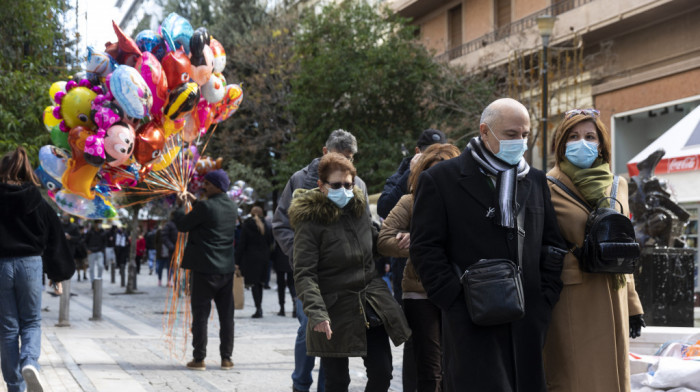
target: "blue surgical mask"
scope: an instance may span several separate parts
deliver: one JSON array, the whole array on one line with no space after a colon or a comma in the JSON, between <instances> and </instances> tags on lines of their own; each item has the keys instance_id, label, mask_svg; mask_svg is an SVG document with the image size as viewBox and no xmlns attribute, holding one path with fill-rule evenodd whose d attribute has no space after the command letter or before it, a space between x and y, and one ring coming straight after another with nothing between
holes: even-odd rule
<instances>
[{"instance_id":1,"label":"blue surgical mask","mask_svg":"<svg viewBox=\"0 0 700 392\"><path fill-rule=\"evenodd\" d=\"M590 168L599 154L598 149L598 143L588 141L581 139L581 140L570 142L566 144L565 156L569 162L580 168L585 169Z\"/></svg>"},{"instance_id":2,"label":"blue surgical mask","mask_svg":"<svg viewBox=\"0 0 700 392\"><path fill-rule=\"evenodd\" d=\"M527 139L501 140L496 137L488 124L486 124L489 130L499 143L499 152L495 154L496 157L505 162L511 165L517 165L520 161L527 150Z\"/></svg>"},{"instance_id":3,"label":"blue surgical mask","mask_svg":"<svg viewBox=\"0 0 700 392\"><path fill-rule=\"evenodd\" d=\"M328 189L328 193L327 197L336 205L341 208L345 207L348 203L354 196L352 189L346 189L342 187L338 189Z\"/></svg>"}]
</instances>

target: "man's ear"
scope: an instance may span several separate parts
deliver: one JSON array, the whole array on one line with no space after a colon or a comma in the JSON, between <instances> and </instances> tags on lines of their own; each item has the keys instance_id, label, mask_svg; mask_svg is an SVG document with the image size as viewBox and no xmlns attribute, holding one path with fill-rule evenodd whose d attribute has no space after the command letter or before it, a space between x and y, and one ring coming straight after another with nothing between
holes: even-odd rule
<instances>
[{"instance_id":1,"label":"man's ear","mask_svg":"<svg viewBox=\"0 0 700 392\"><path fill-rule=\"evenodd\" d=\"M328 152L327 146L326 148L325 145L322 149L323 156L324 154L325 156Z\"/></svg>"},{"instance_id":2,"label":"man's ear","mask_svg":"<svg viewBox=\"0 0 700 392\"><path fill-rule=\"evenodd\" d=\"M479 134L482 139L482 141L485 136L488 137L487 135L489 131L489 129L486 123L481 123L479 127Z\"/></svg>"}]
</instances>

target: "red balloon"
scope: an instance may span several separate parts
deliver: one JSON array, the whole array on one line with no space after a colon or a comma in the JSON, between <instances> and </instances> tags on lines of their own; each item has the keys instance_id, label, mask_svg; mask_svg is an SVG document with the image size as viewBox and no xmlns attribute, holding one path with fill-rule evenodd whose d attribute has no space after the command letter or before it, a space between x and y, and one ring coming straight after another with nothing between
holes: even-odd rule
<instances>
[{"instance_id":1,"label":"red balloon","mask_svg":"<svg viewBox=\"0 0 700 392\"><path fill-rule=\"evenodd\" d=\"M190 60L183 50L178 50L173 52L169 52L162 60L162 67L166 75L169 90L172 90L184 83L189 82L192 72Z\"/></svg>"},{"instance_id":2,"label":"red balloon","mask_svg":"<svg viewBox=\"0 0 700 392\"><path fill-rule=\"evenodd\" d=\"M143 166L146 166L155 162L161 157L162 151L165 145L165 137L162 128L154 120L139 127L136 133L136 143L133 155L136 161Z\"/></svg>"}]
</instances>

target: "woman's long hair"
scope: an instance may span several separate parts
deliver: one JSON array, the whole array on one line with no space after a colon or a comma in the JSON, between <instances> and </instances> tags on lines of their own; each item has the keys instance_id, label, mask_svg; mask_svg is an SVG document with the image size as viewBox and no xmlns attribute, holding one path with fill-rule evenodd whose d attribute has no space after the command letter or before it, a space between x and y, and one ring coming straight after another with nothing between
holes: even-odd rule
<instances>
[{"instance_id":1,"label":"woman's long hair","mask_svg":"<svg viewBox=\"0 0 700 392\"><path fill-rule=\"evenodd\" d=\"M421 173L440 161L447 160L457 157L460 153L459 149L455 146L451 144L433 144L426 149L421 155L414 168L412 169L408 179L408 184L409 192L415 195L418 179Z\"/></svg>"},{"instance_id":2,"label":"woman's long hair","mask_svg":"<svg viewBox=\"0 0 700 392\"><path fill-rule=\"evenodd\" d=\"M262 220L263 212L262 208L258 206L254 206L251 210L250 212L257 226L260 233L264 235L265 233L265 225L263 221Z\"/></svg>"},{"instance_id":3,"label":"woman's long hair","mask_svg":"<svg viewBox=\"0 0 700 392\"><path fill-rule=\"evenodd\" d=\"M40 186L41 184L32 167L26 151L22 146L18 146L13 152L8 152L2 159L0 166L0 182L18 185L25 183L30 183L36 186Z\"/></svg>"}]
</instances>

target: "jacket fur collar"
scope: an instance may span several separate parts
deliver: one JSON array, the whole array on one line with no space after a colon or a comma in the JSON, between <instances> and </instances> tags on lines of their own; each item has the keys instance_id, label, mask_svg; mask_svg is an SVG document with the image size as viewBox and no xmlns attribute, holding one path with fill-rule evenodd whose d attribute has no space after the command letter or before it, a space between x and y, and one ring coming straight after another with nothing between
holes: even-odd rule
<instances>
[{"instance_id":1,"label":"jacket fur collar","mask_svg":"<svg viewBox=\"0 0 700 392\"><path fill-rule=\"evenodd\" d=\"M353 189L354 198L342 209L340 208L331 201L317 188L309 190L299 188L294 191L289 213L290 224L293 228L299 223L309 221L325 225L334 223L339 221L342 215L344 210L346 210L355 217L360 218L364 213L366 208L364 194L360 188L356 186Z\"/></svg>"}]
</instances>

